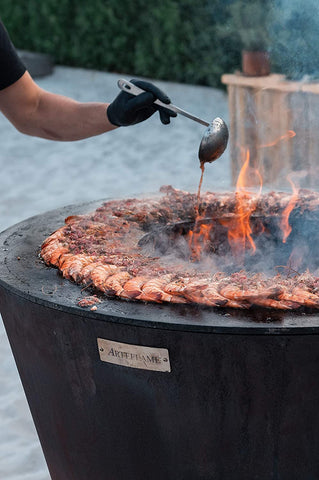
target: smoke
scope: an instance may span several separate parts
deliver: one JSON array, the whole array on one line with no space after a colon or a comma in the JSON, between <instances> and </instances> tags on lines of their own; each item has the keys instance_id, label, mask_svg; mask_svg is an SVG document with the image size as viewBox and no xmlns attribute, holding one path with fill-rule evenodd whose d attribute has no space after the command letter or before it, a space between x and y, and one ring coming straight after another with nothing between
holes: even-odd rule
<instances>
[{"instance_id":1,"label":"smoke","mask_svg":"<svg viewBox=\"0 0 319 480\"><path fill-rule=\"evenodd\" d=\"M319 28L319 4L318 0L278 0L272 2L274 14L272 22L269 27L270 35L271 39L270 44L270 51L273 64L273 70L278 71L286 75L290 79L299 80L301 79L308 80L319 79L319 73L318 36Z\"/></svg>"},{"instance_id":2,"label":"smoke","mask_svg":"<svg viewBox=\"0 0 319 480\"><path fill-rule=\"evenodd\" d=\"M278 206L273 205L269 210L267 206L271 199L266 196L263 201L266 210L257 214L253 213L250 219L253 240L256 247L255 251L246 243L245 251L238 255L233 250L229 242L228 228L224 223L226 216L213 219L210 225L208 218L204 219L211 228L207 238L200 238L191 246L189 239L189 231L196 229L195 221L188 220L174 224L158 226L145 235L139 244L144 254L148 256L159 257L162 265L174 266L175 271L192 273L209 272L213 274L222 271L228 274L244 269L249 272L256 273L262 273L272 276L278 273L289 274L303 273L307 268L312 272L319 270L319 233L317 228L319 221L319 209L315 205L317 200L308 204L302 200L302 190L299 203L292 211L289 217L289 224L292 230L284 243L281 223L282 215L277 212ZM196 248L198 255L194 256L194 245Z\"/></svg>"}]
</instances>

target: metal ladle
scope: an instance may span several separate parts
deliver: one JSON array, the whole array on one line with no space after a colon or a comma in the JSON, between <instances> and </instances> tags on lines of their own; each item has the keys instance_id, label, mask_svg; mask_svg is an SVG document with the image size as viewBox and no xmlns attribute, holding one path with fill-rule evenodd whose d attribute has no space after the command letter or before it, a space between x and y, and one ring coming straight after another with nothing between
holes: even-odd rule
<instances>
[{"instance_id":1,"label":"metal ladle","mask_svg":"<svg viewBox=\"0 0 319 480\"><path fill-rule=\"evenodd\" d=\"M201 141L198 154L201 165L207 162L213 162L221 156L225 150L228 142L229 134L227 126L223 120L218 117L209 123L172 104L166 104L157 99L154 103L159 106L160 106L191 119L207 127ZM132 83L123 79L118 80L118 85L121 90L136 96L144 92L144 90L136 86Z\"/></svg>"}]
</instances>

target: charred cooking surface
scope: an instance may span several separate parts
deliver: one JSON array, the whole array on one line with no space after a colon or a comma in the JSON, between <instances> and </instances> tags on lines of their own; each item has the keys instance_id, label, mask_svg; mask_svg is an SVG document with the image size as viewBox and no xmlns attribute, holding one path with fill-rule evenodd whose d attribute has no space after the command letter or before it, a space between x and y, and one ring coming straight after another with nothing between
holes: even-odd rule
<instances>
[{"instance_id":1,"label":"charred cooking surface","mask_svg":"<svg viewBox=\"0 0 319 480\"><path fill-rule=\"evenodd\" d=\"M315 192L303 191L296 202L290 221L295 227L287 242L283 243L279 227L283 212L291 200L290 194L274 192L258 196L251 195L248 200L253 206L253 213L251 217L252 233L258 248L254 255L249 251L239 262L232 253L227 235L236 216L236 193L207 193L203 195L196 215L196 195L166 187L161 190L164 196L156 198L120 200L106 202L91 214L67 217L65 225L48 237L42 245L41 256L48 265L58 267L64 277L99 291L108 296L124 299L158 303L167 302L181 304L189 303L215 307L247 309L253 306L290 310L302 307L319 308L319 278L307 269L308 251L312 252L311 266L315 269L319 242L316 233L318 223L319 197ZM194 243L190 244L190 233L200 232L204 225L207 230L205 244L200 253L194 253ZM288 263L295 250L307 252L298 263L299 271L294 270ZM261 271L260 264L267 254L265 273ZM283 273L278 273L273 267L280 267ZM313 242L309 245L309 231Z\"/></svg>"}]
</instances>

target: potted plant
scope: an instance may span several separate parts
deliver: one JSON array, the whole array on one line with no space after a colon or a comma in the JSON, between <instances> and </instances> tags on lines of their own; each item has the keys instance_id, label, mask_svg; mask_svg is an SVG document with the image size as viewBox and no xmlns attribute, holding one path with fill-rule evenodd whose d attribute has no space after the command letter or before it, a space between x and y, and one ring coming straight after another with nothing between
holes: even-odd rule
<instances>
[{"instance_id":1,"label":"potted plant","mask_svg":"<svg viewBox=\"0 0 319 480\"><path fill-rule=\"evenodd\" d=\"M269 46L270 42L269 27L271 23L273 14L271 2L263 0L235 0L229 7L229 26L227 34L232 34L238 41L241 46L242 56L242 74L250 76L258 76L269 75L270 69Z\"/></svg>"}]
</instances>

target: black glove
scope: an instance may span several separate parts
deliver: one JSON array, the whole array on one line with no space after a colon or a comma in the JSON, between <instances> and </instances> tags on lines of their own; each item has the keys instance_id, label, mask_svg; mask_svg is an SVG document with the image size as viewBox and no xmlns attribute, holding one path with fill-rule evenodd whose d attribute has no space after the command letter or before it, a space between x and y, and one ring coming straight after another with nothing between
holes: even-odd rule
<instances>
[{"instance_id":1,"label":"black glove","mask_svg":"<svg viewBox=\"0 0 319 480\"><path fill-rule=\"evenodd\" d=\"M164 92L151 83L145 81L132 79L130 82L146 91L136 96L135 96L127 92L122 91L108 107L107 110L107 115L109 120L113 125L124 126L134 125L147 119L157 111L159 112L161 122L164 124L170 124L170 117L176 117L176 113L154 104L154 100L158 99L164 103L169 104L170 100Z\"/></svg>"}]
</instances>

